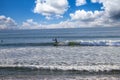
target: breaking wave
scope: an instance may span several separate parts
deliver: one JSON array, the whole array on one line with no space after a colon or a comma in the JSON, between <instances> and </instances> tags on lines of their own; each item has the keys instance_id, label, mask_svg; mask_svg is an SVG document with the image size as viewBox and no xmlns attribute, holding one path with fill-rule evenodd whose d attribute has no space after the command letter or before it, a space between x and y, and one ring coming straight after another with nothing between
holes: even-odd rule
<instances>
[{"instance_id":1,"label":"breaking wave","mask_svg":"<svg viewBox=\"0 0 120 80\"><path fill-rule=\"evenodd\" d=\"M72 66L36 66L36 65L22 66L18 65L20 66L12 66L8 65L10 66L0 66L0 75L2 71L3 72L8 71L8 72L13 71L13 72L16 71L17 73L17 71L21 72L19 71L24 72L30 71L28 72L32 71L36 71L42 74L44 73L45 74L92 74L90 73L95 74L120 74L120 66L117 66L113 65L115 66L105 65L107 66L103 65L91 66L76 66L78 67Z\"/></svg>"},{"instance_id":2,"label":"breaking wave","mask_svg":"<svg viewBox=\"0 0 120 80\"><path fill-rule=\"evenodd\" d=\"M1 43L0 46L54 46L56 44L58 46L120 46L120 40L78 40L70 41L69 40L65 41L56 43L52 42L40 43Z\"/></svg>"}]
</instances>

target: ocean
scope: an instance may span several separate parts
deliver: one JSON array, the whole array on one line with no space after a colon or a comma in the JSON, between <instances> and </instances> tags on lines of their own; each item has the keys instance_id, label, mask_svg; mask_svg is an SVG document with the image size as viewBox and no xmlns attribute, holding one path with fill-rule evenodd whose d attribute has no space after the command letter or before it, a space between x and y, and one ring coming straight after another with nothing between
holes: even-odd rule
<instances>
[{"instance_id":1,"label":"ocean","mask_svg":"<svg viewBox=\"0 0 120 80\"><path fill-rule=\"evenodd\" d=\"M120 80L120 27L102 27L100 28L87 28L55 29L51 29L31 30L0 30L0 80ZM57 39L59 45L55 46L54 45L55 43L53 39Z\"/></svg>"}]
</instances>

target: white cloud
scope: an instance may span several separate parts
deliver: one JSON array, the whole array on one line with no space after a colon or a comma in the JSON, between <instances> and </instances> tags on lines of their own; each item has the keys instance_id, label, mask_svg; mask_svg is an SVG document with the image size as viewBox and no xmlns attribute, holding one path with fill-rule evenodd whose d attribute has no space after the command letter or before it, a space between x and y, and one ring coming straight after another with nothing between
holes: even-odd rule
<instances>
[{"instance_id":1,"label":"white cloud","mask_svg":"<svg viewBox=\"0 0 120 80\"><path fill-rule=\"evenodd\" d=\"M17 28L17 24L12 18L4 16L5 15L1 15L0 18L0 29L16 29Z\"/></svg>"},{"instance_id":2,"label":"white cloud","mask_svg":"<svg viewBox=\"0 0 120 80\"><path fill-rule=\"evenodd\" d=\"M29 19L24 22L23 23L20 29L48 29L61 28L72 28L81 27L77 25L79 24L77 23L76 25L75 23L70 21L71 20L64 21L54 24L40 24L36 22L32 19Z\"/></svg>"},{"instance_id":3,"label":"white cloud","mask_svg":"<svg viewBox=\"0 0 120 80\"><path fill-rule=\"evenodd\" d=\"M24 22L23 23L20 29L48 29L61 28L73 28L74 26L73 25L75 24L73 23L68 20L69 21L64 21L59 23L53 24L40 24L36 22L32 19L29 19Z\"/></svg>"},{"instance_id":4,"label":"white cloud","mask_svg":"<svg viewBox=\"0 0 120 80\"><path fill-rule=\"evenodd\" d=\"M76 6L80 6L86 4L86 0L76 0Z\"/></svg>"},{"instance_id":5,"label":"white cloud","mask_svg":"<svg viewBox=\"0 0 120 80\"><path fill-rule=\"evenodd\" d=\"M38 22L33 21L33 19L29 19L27 20L24 22L23 22L21 27L19 28L22 29L37 29L41 28L41 24L36 23Z\"/></svg>"},{"instance_id":6,"label":"white cloud","mask_svg":"<svg viewBox=\"0 0 120 80\"><path fill-rule=\"evenodd\" d=\"M72 20L61 21L60 23L52 24L43 24L45 25L41 24L40 24L36 22L31 19L29 19L25 22L23 22L23 24L21 28L22 29L53 29L58 28L56 29L61 28L83 28L87 27L85 28L90 27L107 27L120 26L120 23L118 22L114 22L114 21L102 18L98 19L94 19L94 21L79 21L81 20L71 21Z\"/></svg>"},{"instance_id":7,"label":"white cloud","mask_svg":"<svg viewBox=\"0 0 120 80\"><path fill-rule=\"evenodd\" d=\"M120 9L119 4L120 6L120 0L90 0L94 3L98 2L103 4L103 5L102 9L103 7L105 11L105 15L114 19L120 19Z\"/></svg>"},{"instance_id":8,"label":"white cloud","mask_svg":"<svg viewBox=\"0 0 120 80\"><path fill-rule=\"evenodd\" d=\"M120 10L119 3L120 5L120 0L90 0L94 3L99 2L97 3L102 3L103 5L103 7L101 7L105 10L101 11L89 11L81 10L77 10L73 13L70 13L71 20L70 18L70 20L62 21L58 23L54 24L55 23L51 24L41 24L37 22L36 23L33 19L29 19L24 22L23 22L21 26L19 24L19 28L16 26L18 26L17 24L12 18L4 16L0 16L0 29L17 29L15 28L20 29L43 29L60 28L71 28L88 27L111 27L118 26L119 28L120 24ZM68 3L67 0L48 0L45 2L41 2L41 0L36 0L36 6L34 10L35 13L38 13L44 15L48 20L51 19L55 18L59 18L63 17L62 15L64 14L68 7Z\"/></svg>"},{"instance_id":9,"label":"white cloud","mask_svg":"<svg viewBox=\"0 0 120 80\"><path fill-rule=\"evenodd\" d=\"M100 2L100 0L91 0L91 2L95 3Z\"/></svg>"},{"instance_id":10,"label":"white cloud","mask_svg":"<svg viewBox=\"0 0 120 80\"><path fill-rule=\"evenodd\" d=\"M102 3L103 5L103 7L100 7L104 9L103 11L89 11L81 10L77 10L73 13L70 14L71 19L72 23L74 20L74 23L85 27L86 26L97 27L101 26L102 27L107 27L120 26L120 21L119 23L120 19L120 10L119 3L120 5L120 0L90 0L94 3L97 3L95 2Z\"/></svg>"},{"instance_id":11,"label":"white cloud","mask_svg":"<svg viewBox=\"0 0 120 80\"><path fill-rule=\"evenodd\" d=\"M62 15L67 11L68 7L68 1L66 0L36 0L36 5L34 9L34 13L42 14L44 16L48 19L51 19L49 17L56 15L54 16L58 15L61 16Z\"/></svg>"},{"instance_id":12,"label":"white cloud","mask_svg":"<svg viewBox=\"0 0 120 80\"><path fill-rule=\"evenodd\" d=\"M78 10L74 13L71 13L70 16L72 20L84 20L82 21L87 20L93 20L97 18L102 16L103 12L104 11L93 11L95 12L82 10Z\"/></svg>"}]
</instances>

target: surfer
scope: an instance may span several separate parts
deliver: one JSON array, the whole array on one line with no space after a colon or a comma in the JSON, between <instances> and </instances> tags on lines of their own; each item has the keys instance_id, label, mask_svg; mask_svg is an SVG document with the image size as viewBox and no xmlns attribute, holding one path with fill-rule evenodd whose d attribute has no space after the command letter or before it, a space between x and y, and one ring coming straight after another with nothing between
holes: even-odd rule
<instances>
[{"instance_id":1,"label":"surfer","mask_svg":"<svg viewBox=\"0 0 120 80\"><path fill-rule=\"evenodd\" d=\"M55 38L53 39L54 43L54 46L58 46L58 42L57 38Z\"/></svg>"}]
</instances>

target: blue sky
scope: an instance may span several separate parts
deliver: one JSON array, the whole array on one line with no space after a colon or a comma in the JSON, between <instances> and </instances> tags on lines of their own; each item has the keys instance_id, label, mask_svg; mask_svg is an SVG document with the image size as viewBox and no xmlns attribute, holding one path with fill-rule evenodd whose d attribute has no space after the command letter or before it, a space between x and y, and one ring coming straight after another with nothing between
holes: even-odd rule
<instances>
[{"instance_id":1,"label":"blue sky","mask_svg":"<svg viewBox=\"0 0 120 80\"><path fill-rule=\"evenodd\" d=\"M55 1L51 0L0 0L0 29L12 29L16 28L23 29L32 29L51 28L68 28L87 27L108 27L112 25L113 26L120 26L120 22L119 24L120 18L119 14L120 12L120 8L116 7L119 6L120 0L59 0ZM116 14L113 13L116 12ZM87 22L87 26L86 24ZM112 5L113 4L115 5ZM7 23L8 22L10 23Z\"/></svg>"}]
</instances>

